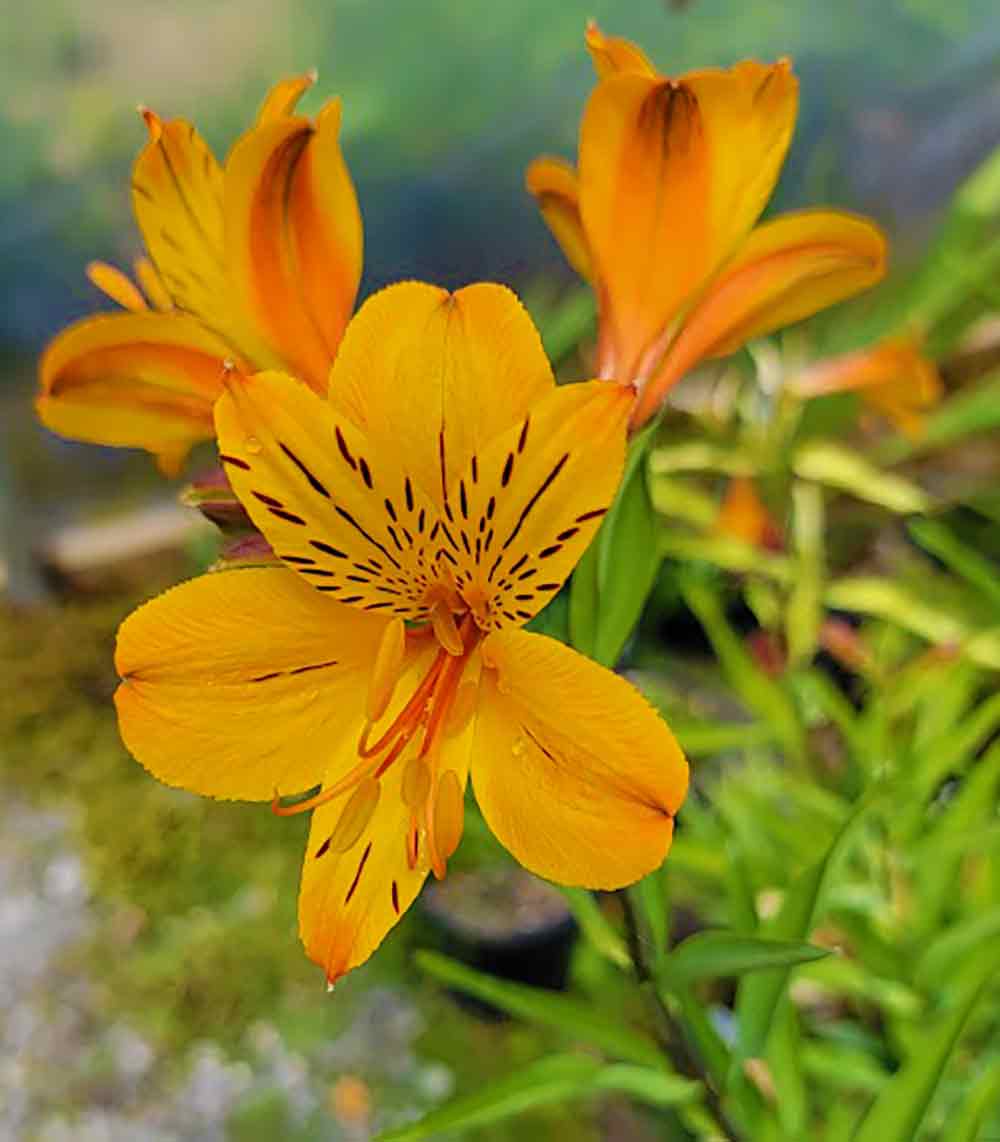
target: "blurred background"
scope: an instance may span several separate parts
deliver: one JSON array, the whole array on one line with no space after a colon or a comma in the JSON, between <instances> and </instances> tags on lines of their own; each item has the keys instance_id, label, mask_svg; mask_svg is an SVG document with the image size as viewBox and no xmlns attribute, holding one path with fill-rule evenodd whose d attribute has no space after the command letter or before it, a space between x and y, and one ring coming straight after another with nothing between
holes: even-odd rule
<instances>
[{"instance_id":1,"label":"blurred background","mask_svg":"<svg viewBox=\"0 0 1000 1142\"><path fill-rule=\"evenodd\" d=\"M124 265L140 250L127 192L129 168L146 135L134 106L192 119L222 157L275 78L317 66L320 78L304 109L335 93L344 97L343 144L365 217L365 294L393 280L419 276L450 286L487 278L515 286L574 369L573 346L588 337L587 314L577 319L571 276L521 183L526 164L541 151L574 156L577 123L593 77L582 39L586 18L640 42L664 72L790 54L801 78L803 108L774 207L830 203L872 214L894 237L894 274L879 313L891 311L916 281L958 271L954 262L927 262L947 231L955 192L1000 143L1000 15L994 0L570 0L545 6L524 0L333 0L181 2L177 0L44 0L28 9L3 0L0 18L0 573L7 595L0 619L0 1137L15 1139L363 1139L376 1126L403 1120L549 1049L549 1032L456 1004L410 964L411 949L455 939L445 900L408 917L369 966L351 975L330 999L297 945L294 910L304 821L275 820L261 808L201 803L149 780L119 746L111 705L113 629L136 601L206 565L215 549L212 528L174 506L174 494L145 455L75 444L47 434L32 415L36 362L44 343L71 320L107 306L82 273L92 257ZM625 1100L608 1099L487 1128L484 1137L631 1139L664 1136ZM470 894L474 942L489 942L490 914L512 910L509 885L489 879L504 860L473 820L458 867L489 874ZM516 904L562 940L570 926L562 898L525 886ZM537 982L603 980L595 951L578 945L569 968L558 948ZM980 490L996 477L999 452L995 436L977 452ZM973 317L1000 305L1000 273L972 297ZM988 550L998 529L985 515L966 539ZM662 655L661 626L644 625L646 663ZM833 338L845 348L864 340L849 329ZM664 585L668 611L678 593Z\"/></svg>"}]
</instances>

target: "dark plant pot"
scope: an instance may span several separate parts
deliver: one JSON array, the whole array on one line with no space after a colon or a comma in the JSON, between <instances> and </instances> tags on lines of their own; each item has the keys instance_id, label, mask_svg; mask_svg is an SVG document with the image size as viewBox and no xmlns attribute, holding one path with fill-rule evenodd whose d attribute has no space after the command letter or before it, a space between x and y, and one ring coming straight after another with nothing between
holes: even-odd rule
<instances>
[{"instance_id":1,"label":"dark plant pot","mask_svg":"<svg viewBox=\"0 0 1000 1142\"><path fill-rule=\"evenodd\" d=\"M446 954L474 968L502 978L552 990L562 990L566 986L571 953L577 934L576 924L558 890L521 869L503 867L454 874L442 882L430 885L421 898L423 911L437 935L440 948ZM462 1002L487 1017L500 1018L503 1014L489 1004L459 996Z\"/></svg>"}]
</instances>

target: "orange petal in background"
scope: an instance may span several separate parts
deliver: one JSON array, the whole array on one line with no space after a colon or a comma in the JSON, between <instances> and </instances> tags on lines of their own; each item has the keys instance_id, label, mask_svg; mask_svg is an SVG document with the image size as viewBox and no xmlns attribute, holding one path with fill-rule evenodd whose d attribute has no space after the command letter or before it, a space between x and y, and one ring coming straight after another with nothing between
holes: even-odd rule
<instances>
[{"instance_id":1,"label":"orange petal in background","mask_svg":"<svg viewBox=\"0 0 1000 1142\"><path fill-rule=\"evenodd\" d=\"M885 273L886 241L878 227L863 218L830 211L812 211L784 216L756 228L685 320L683 327L641 395L632 422L637 426L653 416L668 390L701 360L729 354L748 341L804 318L874 285Z\"/></svg>"},{"instance_id":2,"label":"orange petal in background","mask_svg":"<svg viewBox=\"0 0 1000 1142\"><path fill-rule=\"evenodd\" d=\"M590 254L580 215L578 178L572 165L559 158L544 156L533 161L528 168L525 177L526 188L535 198L545 221L573 269L589 282L593 278Z\"/></svg>"}]
</instances>

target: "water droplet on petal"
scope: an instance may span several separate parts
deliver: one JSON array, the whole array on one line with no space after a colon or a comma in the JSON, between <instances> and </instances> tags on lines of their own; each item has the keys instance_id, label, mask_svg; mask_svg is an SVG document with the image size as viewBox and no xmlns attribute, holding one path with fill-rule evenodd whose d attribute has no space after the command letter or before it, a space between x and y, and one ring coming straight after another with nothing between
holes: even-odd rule
<instances>
[{"instance_id":1,"label":"water droplet on petal","mask_svg":"<svg viewBox=\"0 0 1000 1142\"><path fill-rule=\"evenodd\" d=\"M335 989L335 985L334 980L328 979L326 985L326 990L328 994L333 993Z\"/></svg>"},{"instance_id":2,"label":"water droplet on petal","mask_svg":"<svg viewBox=\"0 0 1000 1142\"><path fill-rule=\"evenodd\" d=\"M248 436L244 443L247 451L252 454L259 454L262 450L262 445L259 439L253 436Z\"/></svg>"},{"instance_id":3,"label":"water droplet on petal","mask_svg":"<svg viewBox=\"0 0 1000 1142\"><path fill-rule=\"evenodd\" d=\"M517 758L521 757L524 753L527 745L525 738L521 736L519 736L514 739L511 747L513 756Z\"/></svg>"}]
</instances>

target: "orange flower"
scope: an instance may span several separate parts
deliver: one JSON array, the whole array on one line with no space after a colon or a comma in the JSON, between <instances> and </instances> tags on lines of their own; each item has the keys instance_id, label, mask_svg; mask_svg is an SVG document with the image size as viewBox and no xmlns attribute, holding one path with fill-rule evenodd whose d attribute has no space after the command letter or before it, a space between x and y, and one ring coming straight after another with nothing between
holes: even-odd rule
<instances>
[{"instance_id":1,"label":"orange flower","mask_svg":"<svg viewBox=\"0 0 1000 1142\"><path fill-rule=\"evenodd\" d=\"M142 447L155 454L163 471L175 474L193 443L213 436L212 407L222 388L226 361L245 371L275 367L291 370L319 392L325 391L329 369L354 305L362 264L362 225L354 189L340 150L340 100L330 100L313 121L295 112L296 102L316 78L310 74L278 83L265 99L254 126L237 141L222 168L190 122L163 119L143 109L150 139L135 163L132 180L133 208L150 257L135 264L142 291L121 271L99 262L87 268L92 281L128 312L101 315L78 322L55 337L41 360L38 412L45 425L60 434L101 444Z\"/></svg>"},{"instance_id":2,"label":"orange flower","mask_svg":"<svg viewBox=\"0 0 1000 1142\"><path fill-rule=\"evenodd\" d=\"M665 723L627 681L551 638L521 629L557 592L593 538L621 480L632 391L598 382L556 387L537 333L513 295L500 286L480 284L453 293L407 282L369 298L351 323L332 371L328 401L294 379L274 372L230 379L215 411L221 457L236 493L282 563L275 566L219 571L179 586L131 615L119 631L117 708L124 742L140 762L166 783L215 797L264 801L320 786L316 795L276 812L313 811L300 895L300 931L308 953L332 981L367 959L415 898L429 871L441 876L462 835L465 787L470 776L484 817L502 843L530 870L562 883L609 889L632 882L663 862L687 783L687 763Z\"/></svg>"},{"instance_id":3,"label":"orange flower","mask_svg":"<svg viewBox=\"0 0 1000 1142\"><path fill-rule=\"evenodd\" d=\"M632 424L635 428L654 415L669 388L701 360L731 353L744 342L798 320L873 285L884 273L885 239L876 226L864 219L834 211L802 211L755 226L779 176L797 115L797 82L786 59L770 66L748 60L728 70L704 69L673 79L658 74L639 48L625 40L606 37L591 23L586 39L599 77L581 121L578 171L560 159L541 157L530 166L525 180L571 264L594 285L599 309L598 372L603 377L641 386Z\"/></svg>"},{"instance_id":4,"label":"orange flower","mask_svg":"<svg viewBox=\"0 0 1000 1142\"><path fill-rule=\"evenodd\" d=\"M868 348L817 363L795 378L788 387L798 396L808 398L839 392L856 391L864 403L891 422L902 432L912 438L918 437L923 431L925 413L939 402L943 393L943 386L936 365L921 353L919 342L914 337L904 335L885 339Z\"/></svg>"},{"instance_id":5,"label":"orange flower","mask_svg":"<svg viewBox=\"0 0 1000 1142\"><path fill-rule=\"evenodd\" d=\"M760 497L751 478L737 476L730 480L718 515L715 522L715 531L720 534L737 539L749 545L770 550L782 550L781 531Z\"/></svg>"}]
</instances>

